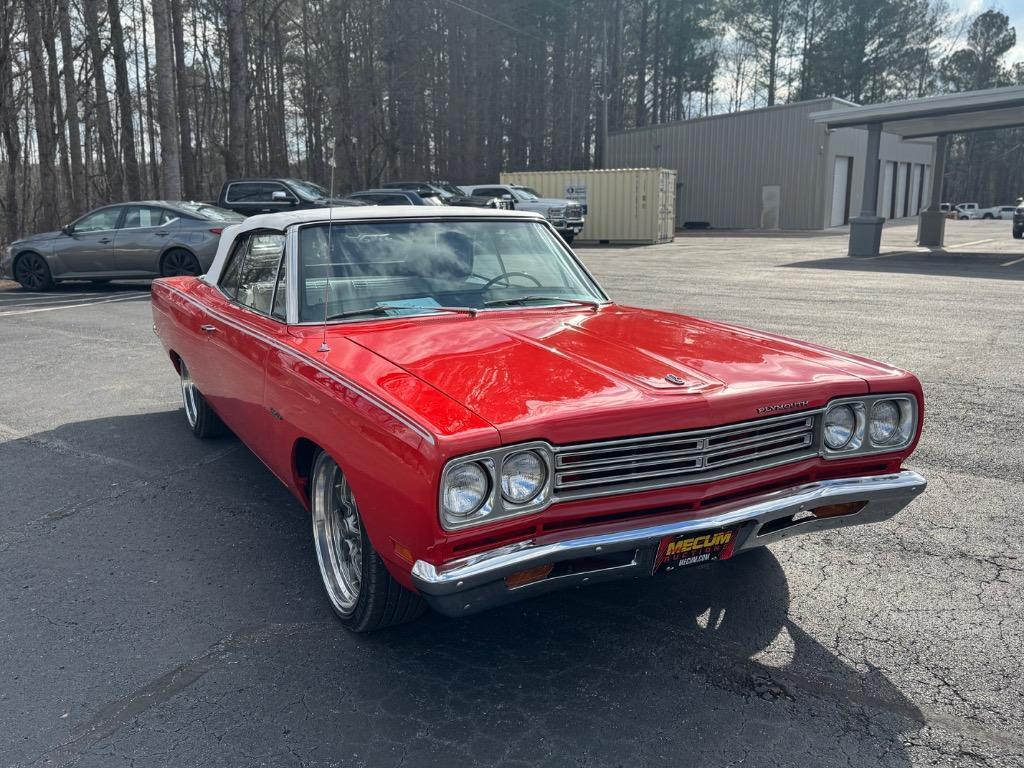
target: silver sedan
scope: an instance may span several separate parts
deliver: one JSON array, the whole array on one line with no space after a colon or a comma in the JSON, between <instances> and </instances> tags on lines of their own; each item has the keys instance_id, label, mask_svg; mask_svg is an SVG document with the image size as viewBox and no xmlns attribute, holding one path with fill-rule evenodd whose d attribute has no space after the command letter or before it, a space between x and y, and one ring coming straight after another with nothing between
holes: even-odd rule
<instances>
[{"instance_id":1,"label":"silver sedan","mask_svg":"<svg viewBox=\"0 0 1024 768\"><path fill-rule=\"evenodd\" d=\"M85 279L98 281L203 274L212 261L223 229L244 219L241 215L202 203L163 201L142 201L103 206L85 215L58 231L33 235L14 242L0 261L0 277L12 278L29 290L40 291L50 289L56 281Z\"/></svg>"}]
</instances>

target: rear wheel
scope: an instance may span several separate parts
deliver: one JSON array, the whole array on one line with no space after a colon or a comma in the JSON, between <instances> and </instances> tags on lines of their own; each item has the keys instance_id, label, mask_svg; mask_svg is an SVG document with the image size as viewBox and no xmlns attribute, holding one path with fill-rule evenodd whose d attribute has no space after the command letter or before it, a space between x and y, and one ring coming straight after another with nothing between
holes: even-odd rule
<instances>
[{"instance_id":1,"label":"rear wheel","mask_svg":"<svg viewBox=\"0 0 1024 768\"><path fill-rule=\"evenodd\" d=\"M54 283L50 269L44 258L35 252L29 252L20 255L15 262L13 271L15 279L27 290L34 291L46 291L53 287Z\"/></svg>"},{"instance_id":2,"label":"rear wheel","mask_svg":"<svg viewBox=\"0 0 1024 768\"><path fill-rule=\"evenodd\" d=\"M986 213L983 215L983 219L988 219L986 220L994 219L994 215L991 213Z\"/></svg>"},{"instance_id":3,"label":"rear wheel","mask_svg":"<svg viewBox=\"0 0 1024 768\"><path fill-rule=\"evenodd\" d=\"M223 423L217 415L210 407L196 386L185 363L182 359L179 363L179 370L181 389L185 413L188 425L195 436L201 439L216 437L223 435L226 430Z\"/></svg>"},{"instance_id":4,"label":"rear wheel","mask_svg":"<svg viewBox=\"0 0 1024 768\"><path fill-rule=\"evenodd\" d=\"M172 249L165 254L161 261L160 273L162 277L183 276L198 276L201 272L201 266L195 255L185 249Z\"/></svg>"},{"instance_id":5,"label":"rear wheel","mask_svg":"<svg viewBox=\"0 0 1024 768\"><path fill-rule=\"evenodd\" d=\"M352 488L339 466L325 451L315 457L310 485L314 543L323 583L333 610L345 627L354 632L371 631L413 620L422 613L424 606L419 596L405 589L393 579L367 537Z\"/></svg>"}]
</instances>

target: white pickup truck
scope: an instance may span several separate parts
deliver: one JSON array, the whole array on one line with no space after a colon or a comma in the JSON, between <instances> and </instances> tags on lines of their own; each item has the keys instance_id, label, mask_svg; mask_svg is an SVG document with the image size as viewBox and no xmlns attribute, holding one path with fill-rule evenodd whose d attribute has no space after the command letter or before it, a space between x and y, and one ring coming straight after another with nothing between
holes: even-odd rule
<instances>
[{"instance_id":1,"label":"white pickup truck","mask_svg":"<svg viewBox=\"0 0 1024 768\"><path fill-rule=\"evenodd\" d=\"M562 199L541 197L532 188L511 184L493 184L489 185L464 185L460 187L469 195L496 197L508 203L515 209L537 212L543 214L569 245L575 237L583 228L585 220L581 204L573 201Z\"/></svg>"},{"instance_id":2,"label":"white pickup truck","mask_svg":"<svg viewBox=\"0 0 1024 768\"><path fill-rule=\"evenodd\" d=\"M988 208L980 208L978 203L961 203L956 206L957 218L963 220L990 219L1001 219L1012 220L1017 206L1011 205L995 206Z\"/></svg>"}]
</instances>

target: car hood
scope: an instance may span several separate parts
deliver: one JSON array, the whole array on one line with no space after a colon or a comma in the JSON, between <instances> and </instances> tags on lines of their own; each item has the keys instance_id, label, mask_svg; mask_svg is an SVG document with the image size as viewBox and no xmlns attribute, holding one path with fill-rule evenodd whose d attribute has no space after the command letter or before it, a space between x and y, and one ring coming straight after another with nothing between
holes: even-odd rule
<instances>
[{"instance_id":1,"label":"car hood","mask_svg":"<svg viewBox=\"0 0 1024 768\"><path fill-rule=\"evenodd\" d=\"M64 235L60 230L40 233L27 236L12 243L12 247L24 244L45 242L46 241L52 241Z\"/></svg>"},{"instance_id":2,"label":"car hood","mask_svg":"<svg viewBox=\"0 0 1024 768\"><path fill-rule=\"evenodd\" d=\"M554 443L706 427L755 419L765 413L819 407L833 397L867 392L866 376L902 373L868 361L784 338L664 312L614 306L599 310L558 308L486 312L473 318L453 315L423 317L370 324L346 330L345 337L426 382L494 426L504 442L544 438Z\"/></svg>"},{"instance_id":3,"label":"car hood","mask_svg":"<svg viewBox=\"0 0 1024 768\"><path fill-rule=\"evenodd\" d=\"M571 201L565 199L547 198L540 198L535 201L531 201L531 204L536 205L542 205L550 207L564 207L572 204Z\"/></svg>"}]
</instances>

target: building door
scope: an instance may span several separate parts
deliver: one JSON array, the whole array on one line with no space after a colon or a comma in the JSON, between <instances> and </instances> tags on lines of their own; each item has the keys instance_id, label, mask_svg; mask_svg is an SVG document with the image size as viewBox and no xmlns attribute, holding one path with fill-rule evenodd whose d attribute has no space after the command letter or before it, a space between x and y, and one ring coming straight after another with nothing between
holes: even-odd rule
<instances>
[{"instance_id":1,"label":"building door","mask_svg":"<svg viewBox=\"0 0 1024 768\"><path fill-rule=\"evenodd\" d=\"M890 162L885 162L882 186L882 191L877 208L877 215L887 218L893 218L894 214L892 202L894 189L894 163Z\"/></svg>"},{"instance_id":2,"label":"building door","mask_svg":"<svg viewBox=\"0 0 1024 768\"><path fill-rule=\"evenodd\" d=\"M893 216L896 218L901 218L907 215L906 205L908 185L908 164L904 163L898 163L897 176L894 204L894 211Z\"/></svg>"},{"instance_id":3,"label":"building door","mask_svg":"<svg viewBox=\"0 0 1024 768\"><path fill-rule=\"evenodd\" d=\"M835 227L849 223L850 203L850 195L852 176L852 168L853 158L846 156L836 156L834 162L832 201L832 207L829 226Z\"/></svg>"},{"instance_id":4,"label":"building door","mask_svg":"<svg viewBox=\"0 0 1024 768\"><path fill-rule=\"evenodd\" d=\"M911 171L910 194L910 209L907 213L912 216L916 216L920 210L922 172L923 166L919 164L913 164Z\"/></svg>"},{"instance_id":5,"label":"building door","mask_svg":"<svg viewBox=\"0 0 1024 768\"><path fill-rule=\"evenodd\" d=\"M777 185L767 185L762 186L761 197L761 210L760 225L762 229L778 229L780 218L780 206L781 188Z\"/></svg>"}]
</instances>

